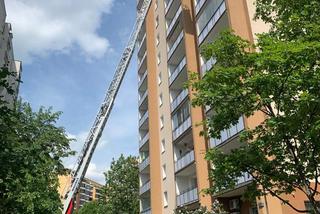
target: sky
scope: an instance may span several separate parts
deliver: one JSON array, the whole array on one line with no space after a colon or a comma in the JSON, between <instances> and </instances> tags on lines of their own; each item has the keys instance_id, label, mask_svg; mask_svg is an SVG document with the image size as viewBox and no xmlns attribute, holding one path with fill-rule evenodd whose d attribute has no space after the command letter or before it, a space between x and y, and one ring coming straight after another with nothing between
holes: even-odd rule
<instances>
[{"instance_id":1,"label":"sky","mask_svg":"<svg viewBox=\"0 0 320 214\"><path fill-rule=\"evenodd\" d=\"M63 126L70 137L77 139L71 146L73 150L79 151L81 148L103 100L121 54L127 42L135 20L136 10L136 0L53 0L49 1L39 0L5 0L7 15L7 22L12 23L14 53L15 59L22 60L23 64L22 83L20 87L20 95L24 101L30 102L35 111L41 106L53 107L54 111L62 111L63 113L58 123L59 126ZM93 179L103 184L105 183L103 172L108 169L113 158L117 159L121 154L128 155L138 155L138 113L137 109L138 101L136 67L137 69L136 57L133 57L103 135L97 147L87 172L86 177ZM65 167L74 168L76 157L64 159Z\"/></svg>"}]
</instances>

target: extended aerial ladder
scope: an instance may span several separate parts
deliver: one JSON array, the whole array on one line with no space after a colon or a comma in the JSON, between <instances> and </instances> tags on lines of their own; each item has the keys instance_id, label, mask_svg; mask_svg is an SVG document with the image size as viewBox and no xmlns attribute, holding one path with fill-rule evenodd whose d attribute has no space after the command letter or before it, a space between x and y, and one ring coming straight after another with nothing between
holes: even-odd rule
<instances>
[{"instance_id":1,"label":"extended aerial ladder","mask_svg":"<svg viewBox=\"0 0 320 214\"><path fill-rule=\"evenodd\" d=\"M119 63L117 67L111 83L108 89L104 100L99 110L93 125L86 139L82 149L78 156L77 163L75 169L71 173L72 180L70 188L66 194L66 198L64 202L63 214L71 214L73 210L73 206L74 198L76 194L85 175L93 154L101 136L110 114L113 107L114 101L116 97L120 87L125 74L127 70L133 54L138 35L141 29L149 8L151 4L151 0L144 0L140 9L137 14L137 18L132 32L128 43L123 52Z\"/></svg>"}]
</instances>

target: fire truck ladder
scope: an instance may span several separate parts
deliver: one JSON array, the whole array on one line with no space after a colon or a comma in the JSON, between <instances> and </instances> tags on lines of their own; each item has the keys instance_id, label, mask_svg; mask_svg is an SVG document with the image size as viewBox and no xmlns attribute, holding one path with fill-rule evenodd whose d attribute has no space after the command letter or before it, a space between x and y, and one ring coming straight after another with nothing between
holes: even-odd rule
<instances>
[{"instance_id":1,"label":"fire truck ladder","mask_svg":"<svg viewBox=\"0 0 320 214\"><path fill-rule=\"evenodd\" d=\"M67 214L72 213L73 207L74 198L85 175L93 154L98 143L110 114L113 107L114 101L116 97L127 69L131 60L135 47L136 42L146 16L148 10L151 4L151 0L144 0L142 4L141 8L137 14L137 18L132 32L128 43L123 52L119 63L117 67L111 83L108 89L104 100L99 110L93 125L91 128L81 151L79 154L77 162L75 169L71 174L72 179L72 183L70 188L66 194L66 198L64 203L63 214Z\"/></svg>"}]
</instances>

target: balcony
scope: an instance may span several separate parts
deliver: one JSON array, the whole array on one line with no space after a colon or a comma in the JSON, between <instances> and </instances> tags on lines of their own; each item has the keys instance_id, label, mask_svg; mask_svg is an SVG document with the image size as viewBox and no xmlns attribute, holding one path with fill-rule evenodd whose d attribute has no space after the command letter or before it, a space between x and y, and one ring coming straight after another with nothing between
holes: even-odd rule
<instances>
[{"instance_id":1,"label":"balcony","mask_svg":"<svg viewBox=\"0 0 320 214\"><path fill-rule=\"evenodd\" d=\"M141 68L144 63L147 56L147 52L145 52L143 56L140 60L138 58L138 70L139 72Z\"/></svg>"},{"instance_id":2,"label":"balcony","mask_svg":"<svg viewBox=\"0 0 320 214\"><path fill-rule=\"evenodd\" d=\"M145 81L147 76L147 72L148 74L147 69L143 74L143 75L139 77L138 89L139 88L140 90L140 88ZM146 87L145 88L146 90Z\"/></svg>"},{"instance_id":3,"label":"balcony","mask_svg":"<svg viewBox=\"0 0 320 214\"><path fill-rule=\"evenodd\" d=\"M208 35L212 29L217 23L222 16L226 10L226 6L224 0L210 19L204 28L200 33L198 37L198 44L201 45L202 43Z\"/></svg>"},{"instance_id":4,"label":"balcony","mask_svg":"<svg viewBox=\"0 0 320 214\"><path fill-rule=\"evenodd\" d=\"M148 91L145 91L143 95L140 97L138 105L140 107L144 102L145 104L144 100L145 101L148 95Z\"/></svg>"},{"instance_id":5,"label":"balcony","mask_svg":"<svg viewBox=\"0 0 320 214\"><path fill-rule=\"evenodd\" d=\"M139 165L139 170L140 172L144 170L148 165L149 167L150 161L149 157L145 158Z\"/></svg>"},{"instance_id":6,"label":"balcony","mask_svg":"<svg viewBox=\"0 0 320 214\"><path fill-rule=\"evenodd\" d=\"M244 172L242 176L238 177L236 184L236 187L242 186L253 180L253 178L249 173L245 172Z\"/></svg>"},{"instance_id":7,"label":"balcony","mask_svg":"<svg viewBox=\"0 0 320 214\"><path fill-rule=\"evenodd\" d=\"M169 0L169 1L166 5L165 10L165 14L167 14L172 5L172 4L174 0Z\"/></svg>"},{"instance_id":8,"label":"balcony","mask_svg":"<svg viewBox=\"0 0 320 214\"><path fill-rule=\"evenodd\" d=\"M227 141L232 139L233 138L239 133L245 129L244 124L243 117L240 117L237 124L233 125L228 129L221 131L220 136L221 134L221 138L220 139L214 138L210 139L210 144L211 148L219 146L226 143Z\"/></svg>"},{"instance_id":9,"label":"balcony","mask_svg":"<svg viewBox=\"0 0 320 214\"><path fill-rule=\"evenodd\" d=\"M142 39L138 44L137 48L138 52L137 51L138 55L139 56L140 56L145 53L146 49L146 33L145 33Z\"/></svg>"},{"instance_id":10,"label":"balcony","mask_svg":"<svg viewBox=\"0 0 320 214\"><path fill-rule=\"evenodd\" d=\"M150 190L151 185L150 184L150 179L149 181L143 184L140 188L140 195L141 195Z\"/></svg>"},{"instance_id":11,"label":"balcony","mask_svg":"<svg viewBox=\"0 0 320 214\"><path fill-rule=\"evenodd\" d=\"M185 90L182 90L178 96L172 101L171 106L171 112L174 112L177 107L187 98L189 93L188 94L188 89L183 89Z\"/></svg>"},{"instance_id":12,"label":"balcony","mask_svg":"<svg viewBox=\"0 0 320 214\"><path fill-rule=\"evenodd\" d=\"M150 138L149 133L147 133L139 142L139 147L140 149L148 142Z\"/></svg>"},{"instance_id":13,"label":"balcony","mask_svg":"<svg viewBox=\"0 0 320 214\"><path fill-rule=\"evenodd\" d=\"M191 117L189 116L180 126L173 131L173 141L177 139L183 134L190 128L191 128Z\"/></svg>"},{"instance_id":14,"label":"balcony","mask_svg":"<svg viewBox=\"0 0 320 214\"><path fill-rule=\"evenodd\" d=\"M177 23L177 21L179 18L182 12L182 7L180 6L176 13L174 17L168 26L167 31L167 37L171 34L173 30Z\"/></svg>"},{"instance_id":15,"label":"balcony","mask_svg":"<svg viewBox=\"0 0 320 214\"><path fill-rule=\"evenodd\" d=\"M183 31L181 31L181 32L174 43L171 48L168 49L168 60L170 59L180 43L183 39L184 35Z\"/></svg>"},{"instance_id":16,"label":"balcony","mask_svg":"<svg viewBox=\"0 0 320 214\"><path fill-rule=\"evenodd\" d=\"M175 172L177 172L183 169L188 166L192 163L193 163L195 159L194 152L193 150L189 152L175 162Z\"/></svg>"},{"instance_id":17,"label":"balcony","mask_svg":"<svg viewBox=\"0 0 320 214\"><path fill-rule=\"evenodd\" d=\"M141 211L140 213L143 214L151 214L151 208L147 208L147 209Z\"/></svg>"},{"instance_id":18,"label":"balcony","mask_svg":"<svg viewBox=\"0 0 320 214\"><path fill-rule=\"evenodd\" d=\"M198 201L198 191L197 187L193 187L195 188L189 188L191 189L187 190L181 194L176 197L177 205L177 207L181 207L195 202Z\"/></svg>"},{"instance_id":19,"label":"balcony","mask_svg":"<svg viewBox=\"0 0 320 214\"><path fill-rule=\"evenodd\" d=\"M196 13L197 16L198 14L202 8L204 4L207 0L202 0L198 1L198 2L195 7Z\"/></svg>"},{"instance_id":20,"label":"balcony","mask_svg":"<svg viewBox=\"0 0 320 214\"><path fill-rule=\"evenodd\" d=\"M215 58L211 58L201 66L201 76L204 76L207 71L211 70L211 69L216 63L217 62Z\"/></svg>"},{"instance_id":21,"label":"balcony","mask_svg":"<svg viewBox=\"0 0 320 214\"><path fill-rule=\"evenodd\" d=\"M169 85L171 85L181 72L185 67L186 65L186 57L184 57L180 62L173 72L171 74L169 78Z\"/></svg>"},{"instance_id":22,"label":"balcony","mask_svg":"<svg viewBox=\"0 0 320 214\"><path fill-rule=\"evenodd\" d=\"M141 118L140 117L139 123L139 127L141 127L147 122L149 115L147 110Z\"/></svg>"}]
</instances>

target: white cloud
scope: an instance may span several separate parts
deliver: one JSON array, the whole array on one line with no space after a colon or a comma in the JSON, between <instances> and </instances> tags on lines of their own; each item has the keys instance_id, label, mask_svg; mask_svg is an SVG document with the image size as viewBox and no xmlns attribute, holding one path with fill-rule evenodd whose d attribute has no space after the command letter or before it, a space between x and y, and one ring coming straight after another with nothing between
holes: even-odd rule
<instances>
[{"instance_id":1,"label":"white cloud","mask_svg":"<svg viewBox=\"0 0 320 214\"><path fill-rule=\"evenodd\" d=\"M97 183L104 184L105 182L105 178L103 172L106 171L101 168L97 167L98 166L94 163L90 163L87 170L86 175L86 177L93 180L99 182Z\"/></svg>"},{"instance_id":2,"label":"white cloud","mask_svg":"<svg viewBox=\"0 0 320 214\"><path fill-rule=\"evenodd\" d=\"M14 39L14 45L16 58L19 58L25 61L30 61L35 56L39 56L44 57L51 53L60 52L68 54L73 48L78 47L87 59L98 58L102 57L108 50L111 50L110 45L108 40L98 35L97 31L100 27L103 14L109 13L112 6L113 0L53 0L49 1L39 0L7 0L6 3L8 17L7 21L12 23Z\"/></svg>"}]
</instances>

